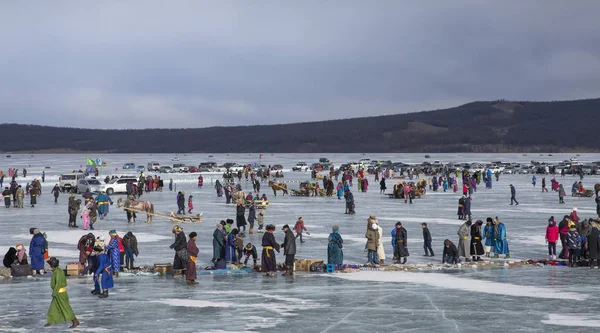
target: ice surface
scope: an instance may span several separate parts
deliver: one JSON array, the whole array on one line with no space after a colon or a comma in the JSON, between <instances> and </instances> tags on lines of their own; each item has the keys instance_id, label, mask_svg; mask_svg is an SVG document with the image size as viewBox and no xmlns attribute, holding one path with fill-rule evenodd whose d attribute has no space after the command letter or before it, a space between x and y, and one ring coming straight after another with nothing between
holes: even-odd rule
<instances>
[{"instance_id":1,"label":"ice surface","mask_svg":"<svg viewBox=\"0 0 600 333\"><path fill-rule=\"evenodd\" d=\"M325 277L307 273L298 273L294 279L268 278L253 274L238 276L199 275L197 287L187 287L183 281L153 276L123 276L116 281L116 287L107 301L90 296L91 278L69 279L68 290L72 305L82 323L80 331L257 332L477 332L486 331L553 332L583 332L600 331L593 313L600 307L597 269L573 269L562 267L537 267L520 269L469 269L429 272L365 272ZM272 203L265 213L265 222L277 225L276 240L283 242L281 225L294 223L298 216L302 216L311 235L304 235L306 243L298 244L298 258L326 258L326 238L336 223L344 240L344 258L346 263L365 263L364 236L368 214L376 214L383 226L388 263L392 254L390 233L396 221L402 221L408 232L409 263L436 263L441 261L442 241L447 238L457 241L457 229L462 222L456 219L458 193L429 193L411 205L379 195L379 187L371 176L369 192L355 194L357 215L344 215L344 202L335 198L315 198L274 196L264 183L261 188ZM168 165L174 155L13 155L11 159L0 159L0 169L28 167L28 179L16 179L23 185L40 175L45 166L50 166L39 203L35 208L0 209L0 257L11 246L22 243L29 248L29 227L37 227L48 234L51 255L58 256L62 264L77 259L76 241L89 231L67 229L67 195L63 194L55 205L49 192L60 174L78 168L87 157L104 159L109 166L101 170L101 178L108 174L135 174L119 170L127 161L144 166L153 159ZM480 186L471 206L475 219L498 216L507 226L511 252L514 258L542 258L547 256L544 234L548 216L559 218L577 206L581 218L595 217L595 204L592 198L566 198L567 205L559 205L556 193L541 193L539 175L537 188L531 185L529 175L502 175L491 191ZM0 332L24 332L38 329L43 325L50 300L49 276L26 279L0 279ZM207 265L212 256L212 233L218 220L235 217L235 208L216 196L211 184L221 174L204 172L205 186L197 189L197 174L160 174L166 180L173 178L177 190L194 195L195 212L204 212L204 223L199 225L184 224L185 232L198 231L199 266ZM122 235L131 229L138 237L140 253L135 265L149 265L160 262L172 262L174 253L169 247L173 240L171 222L156 217L152 223L127 224L124 212L113 205L106 220L97 222L94 234L108 239L108 230L115 229ZM336 165L366 157L411 163L422 162L424 154L350 155L346 154L290 155L263 155L262 164L283 164L289 188L298 188L298 182L309 178L309 173L295 173L288 170L298 161L314 162L320 157L328 157ZM557 154L553 157L525 156L514 154L432 154L431 160L488 162L494 160L527 162L531 160L560 161L572 156ZM197 165L202 161L258 162L258 154L215 155L214 159L203 155L178 155L182 163ZM175 192L149 193L142 198L154 202L157 212L176 211ZM434 258L422 257L421 222L428 222L433 238ZM516 186L520 206L510 206L510 183ZM584 187L591 188L600 181L599 176L585 176ZM576 177L557 177L568 192ZM600 161L600 155L582 154L580 161ZM249 235L247 241L260 244L260 235ZM247 191L252 186L242 178L241 184ZM395 181L387 181L388 190ZM114 194L113 201L123 196ZM281 253L276 260L284 261ZM548 186L552 176L546 176Z\"/></svg>"}]
</instances>

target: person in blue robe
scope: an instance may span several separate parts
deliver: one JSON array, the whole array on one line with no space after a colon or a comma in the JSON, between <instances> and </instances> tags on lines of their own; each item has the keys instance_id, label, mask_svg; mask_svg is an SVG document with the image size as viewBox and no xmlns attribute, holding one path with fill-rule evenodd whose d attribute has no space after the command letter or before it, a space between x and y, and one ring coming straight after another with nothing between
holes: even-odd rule
<instances>
[{"instance_id":1,"label":"person in blue robe","mask_svg":"<svg viewBox=\"0 0 600 333\"><path fill-rule=\"evenodd\" d=\"M332 226L332 232L329 236L328 241L328 264L339 265L343 264L343 250L342 252L343 244L343 240L339 232L339 226Z\"/></svg>"},{"instance_id":2,"label":"person in blue robe","mask_svg":"<svg viewBox=\"0 0 600 333\"><path fill-rule=\"evenodd\" d=\"M97 295L101 298L107 298L109 295L107 290L114 287L113 274L113 268L111 261L106 253L104 253L101 247L97 247L93 249L95 251L98 263L96 269L94 273L94 282L95 288L92 292L92 294Z\"/></svg>"},{"instance_id":3,"label":"person in blue robe","mask_svg":"<svg viewBox=\"0 0 600 333\"><path fill-rule=\"evenodd\" d=\"M510 258L508 243L506 236L506 229L504 224L496 217L494 221L494 233L495 239L494 254L495 252L494 258L498 258L502 254L506 255L505 258Z\"/></svg>"},{"instance_id":4,"label":"person in blue robe","mask_svg":"<svg viewBox=\"0 0 600 333\"><path fill-rule=\"evenodd\" d=\"M41 232L36 228L32 228L31 232L33 235L32 239L30 243L29 251L29 255L31 259L30 263L34 272L43 275L44 273L44 254L47 250L47 243L45 238Z\"/></svg>"}]
</instances>

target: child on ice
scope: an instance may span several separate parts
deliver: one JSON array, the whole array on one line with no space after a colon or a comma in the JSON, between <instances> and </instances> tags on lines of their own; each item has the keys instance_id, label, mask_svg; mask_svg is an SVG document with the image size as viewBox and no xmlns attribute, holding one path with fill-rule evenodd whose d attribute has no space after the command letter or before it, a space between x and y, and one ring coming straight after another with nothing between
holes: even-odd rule
<instances>
[{"instance_id":1,"label":"child on ice","mask_svg":"<svg viewBox=\"0 0 600 333\"><path fill-rule=\"evenodd\" d=\"M548 221L548 224L546 232L546 242L548 245L549 259L554 260L556 259L556 243L559 237L559 231L553 216L552 215Z\"/></svg>"}]
</instances>

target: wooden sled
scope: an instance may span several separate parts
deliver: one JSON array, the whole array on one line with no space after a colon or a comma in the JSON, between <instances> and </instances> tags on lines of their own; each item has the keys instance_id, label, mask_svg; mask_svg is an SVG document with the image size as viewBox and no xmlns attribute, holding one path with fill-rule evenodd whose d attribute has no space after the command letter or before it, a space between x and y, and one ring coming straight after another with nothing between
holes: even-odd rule
<instances>
[{"instance_id":1,"label":"wooden sled","mask_svg":"<svg viewBox=\"0 0 600 333\"><path fill-rule=\"evenodd\" d=\"M146 212L142 210L138 210L129 208L123 208L126 210L132 211L137 213L146 214L150 216L157 217L161 217L169 220L173 223L202 223L203 213L198 214L194 215L178 215L173 212L169 212L169 214L162 213L158 212L152 213Z\"/></svg>"},{"instance_id":2,"label":"wooden sled","mask_svg":"<svg viewBox=\"0 0 600 333\"><path fill-rule=\"evenodd\" d=\"M168 216L169 219L174 223L200 223L204 222L202 220L203 214L189 215L180 215L173 213L175 212L171 212Z\"/></svg>"}]
</instances>

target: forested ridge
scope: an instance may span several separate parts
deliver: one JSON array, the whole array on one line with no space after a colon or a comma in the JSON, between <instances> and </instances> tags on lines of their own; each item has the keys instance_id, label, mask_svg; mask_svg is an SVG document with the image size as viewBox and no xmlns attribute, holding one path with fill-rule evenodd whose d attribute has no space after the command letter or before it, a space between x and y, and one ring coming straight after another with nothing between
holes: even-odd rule
<instances>
[{"instance_id":1,"label":"forested ridge","mask_svg":"<svg viewBox=\"0 0 600 333\"><path fill-rule=\"evenodd\" d=\"M600 151L600 144L596 138L596 128L600 123L600 99L540 102L480 101L447 109L403 114L291 124L202 128L194 129L130 129L118 130L71 128L15 124L0 124L0 134L5 152L83 152L87 151L121 153L224 153L267 152L280 153L363 152L523 152Z\"/></svg>"}]
</instances>

